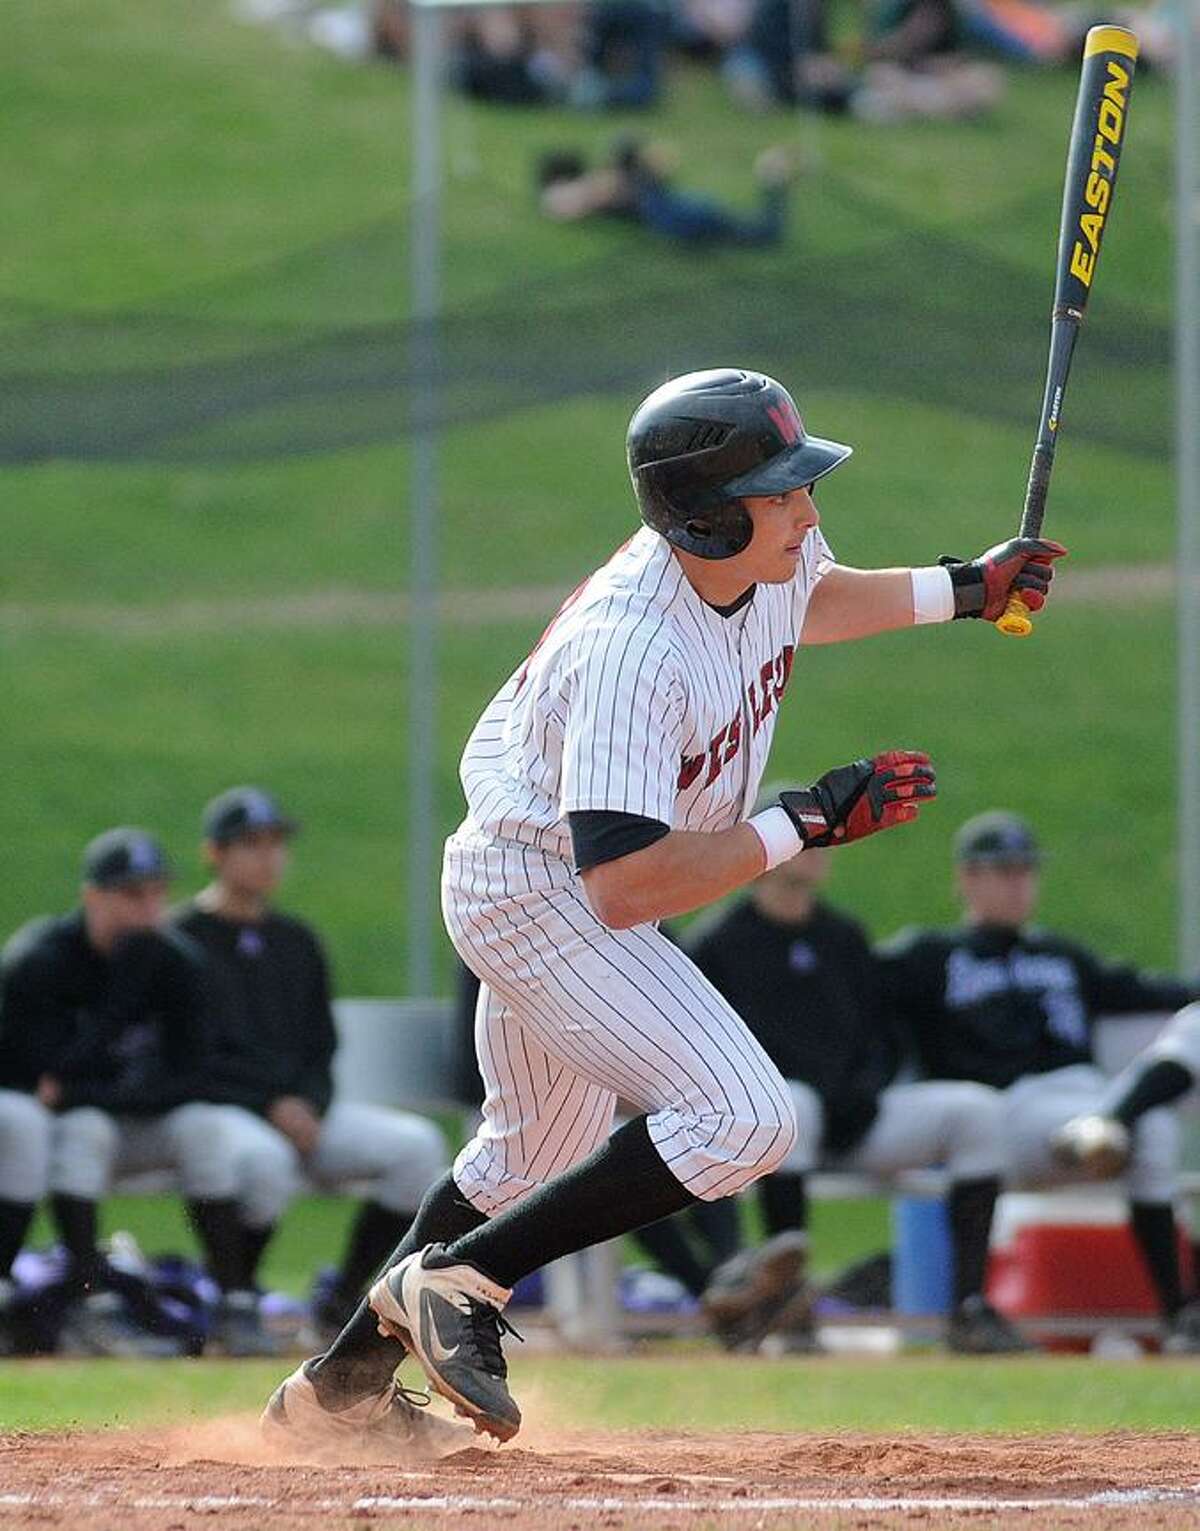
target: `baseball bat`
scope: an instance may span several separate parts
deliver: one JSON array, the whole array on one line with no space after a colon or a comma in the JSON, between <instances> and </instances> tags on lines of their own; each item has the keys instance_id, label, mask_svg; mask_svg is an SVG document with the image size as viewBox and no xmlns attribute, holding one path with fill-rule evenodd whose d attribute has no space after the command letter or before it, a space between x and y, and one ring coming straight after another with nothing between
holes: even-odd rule
<instances>
[{"instance_id":1,"label":"baseball bat","mask_svg":"<svg viewBox=\"0 0 1200 1531\"><path fill-rule=\"evenodd\" d=\"M1056 275L1047 378L1020 526L1021 537L1038 537L1041 533L1065 390L1075 346L1093 284L1102 239L1109 218L1127 121L1130 95L1139 47L1133 32L1113 24L1091 27L1085 39L1079 89L1068 151L1056 263ZM1027 636L1033 631L1029 611L1017 593L1013 595L995 625L1008 636Z\"/></svg>"}]
</instances>

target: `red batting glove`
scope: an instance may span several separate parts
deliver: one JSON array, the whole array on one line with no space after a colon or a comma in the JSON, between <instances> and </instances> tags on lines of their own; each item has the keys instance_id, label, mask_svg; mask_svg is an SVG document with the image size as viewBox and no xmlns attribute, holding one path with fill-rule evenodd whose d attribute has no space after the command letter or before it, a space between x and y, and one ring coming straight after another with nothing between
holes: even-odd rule
<instances>
[{"instance_id":1,"label":"red batting glove","mask_svg":"<svg viewBox=\"0 0 1200 1531\"><path fill-rule=\"evenodd\" d=\"M992 622L1003 614L1011 594L1017 593L1030 612L1037 611L1044 605L1053 576L1052 561L1068 553L1064 546L1050 540L1018 537L993 547L974 560L963 562L947 557L939 561L948 568L954 590L955 618L983 618Z\"/></svg>"},{"instance_id":2,"label":"red batting glove","mask_svg":"<svg viewBox=\"0 0 1200 1531\"><path fill-rule=\"evenodd\" d=\"M806 848L842 845L916 818L922 802L936 798L936 777L928 756L922 752L894 750L829 771L807 789L782 793L779 799L795 825Z\"/></svg>"}]
</instances>

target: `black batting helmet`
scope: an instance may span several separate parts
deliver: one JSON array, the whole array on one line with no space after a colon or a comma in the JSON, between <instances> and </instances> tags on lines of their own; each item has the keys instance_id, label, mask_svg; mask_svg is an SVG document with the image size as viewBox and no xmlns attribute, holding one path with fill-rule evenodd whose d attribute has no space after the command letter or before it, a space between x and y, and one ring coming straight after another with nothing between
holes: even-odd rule
<instances>
[{"instance_id":1,"label":"black batting helmet","mask_svg":"<svg viewBox=\"0 0 1200 1531\"><path fill-rule=\"evenodd\" d=\"M732 557L749 545L754 529L740 497L779 494L816 481L851 456L851 447L807 435L795 404L786 389L763 373L727 368L694 372L675 378L650 394L634 413L627 434L628 465L643 521L684 551L712 560Z\"/></svg>"}]
</instances>

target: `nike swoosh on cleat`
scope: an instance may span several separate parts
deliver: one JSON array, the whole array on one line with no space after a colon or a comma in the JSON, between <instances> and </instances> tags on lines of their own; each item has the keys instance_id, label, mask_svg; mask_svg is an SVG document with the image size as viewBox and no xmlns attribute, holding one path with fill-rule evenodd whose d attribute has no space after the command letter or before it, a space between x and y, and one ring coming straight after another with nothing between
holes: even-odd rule
<instances>
[{"instance_id":1,"label":"nike swoosh on cleat","mask_svg":"<svg viewBox=\"0 0 1200 1531\"><path fill-rule=\"evenodd\" d=\"M460 1347L456 1345L450 1348L446 1347L441 1340L434 1317L433 1298L427 1294L424 1300L424 1315L428 1332L427 1345L431 1358L438 1363L447 1361L457 1354Z\"/></svg>"}]
</instances>

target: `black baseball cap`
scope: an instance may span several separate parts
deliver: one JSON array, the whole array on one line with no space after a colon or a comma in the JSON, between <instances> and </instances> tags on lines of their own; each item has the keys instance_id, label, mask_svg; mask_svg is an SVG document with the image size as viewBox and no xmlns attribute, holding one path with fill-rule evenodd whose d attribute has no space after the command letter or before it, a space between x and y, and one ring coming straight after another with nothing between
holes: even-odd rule
<instances>
[{"instance_id":1,"label":"black baseball cap","mask_svg":"<svg viewBox=\"0 0 1200 1531\"><path fill-rule=\"evenodd\" d=\"M975 816L962 825L956 835L954 845L955 860L961 863L992 865L1038 865L1042 859L1032 828L1016 814L995 810Z\"/></svg>"},{"instance_id":2,"label":"black baseball cap","mask_svg":"<svg viewBox=\"0 0 1200 1531\"><path fill-rule=\"evenodd\" d=\"M103 889L111 889L149 881L167 881L173 876L172 867L161 844L145 829L123 826L104 831L87 845L83 859L83 880L89 885Z\"/></svg>"},{"instance_id":3,"label":"black baseball cap","mask_svg":"<svg viewBox=\"0 0 1200 1531\"><path fill-rule=\"evenodd\" d=\"M244 835L261 830L278 830L290 836L300 830L300 822L284 813L273 795L257 787L241 786L229 789L210 801L203 813L203 832L206 839L220 845L228 844Z\"/></svg>"}]
</instances>

